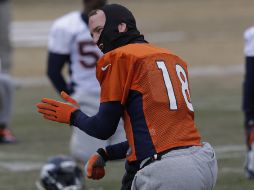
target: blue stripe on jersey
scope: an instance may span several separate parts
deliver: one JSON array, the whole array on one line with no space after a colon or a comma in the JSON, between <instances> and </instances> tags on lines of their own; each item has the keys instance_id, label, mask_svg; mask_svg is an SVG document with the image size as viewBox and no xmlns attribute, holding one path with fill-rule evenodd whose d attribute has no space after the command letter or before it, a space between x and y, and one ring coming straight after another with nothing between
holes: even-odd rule
<instances>
[{"instance_id":1,"label":"blue stripe on jersey","mask_svg":"<svg viewBox=\"0 0 254 190\"><path fill-rule=\"evenodd\" d=\"M130 117L134 139L134 142L137 160L143 160L143 159L153 155L156 153L146 122L144 113L143 108L142 95L141 93L137 91L131 90L128 97L128 100L126 104L127 111Z\"/></svg>"}]
</instances>

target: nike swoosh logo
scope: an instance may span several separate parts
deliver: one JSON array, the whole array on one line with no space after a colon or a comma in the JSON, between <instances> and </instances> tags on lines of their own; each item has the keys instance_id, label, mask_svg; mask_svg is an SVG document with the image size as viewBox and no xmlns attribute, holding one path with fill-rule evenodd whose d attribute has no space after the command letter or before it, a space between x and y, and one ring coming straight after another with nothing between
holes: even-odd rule
<instances>
[{"instance_id":1,"label":"nike swoosh logo","mask_svg":"<svg viewBox=\"0 0 254 190\"><path fill-rule=\"evenodd\" d=\"M102 72L103 71L106 71L109 66L111 66L111 64L109 64L103 67L101 67Z\"/></svg>"}]
</instances>

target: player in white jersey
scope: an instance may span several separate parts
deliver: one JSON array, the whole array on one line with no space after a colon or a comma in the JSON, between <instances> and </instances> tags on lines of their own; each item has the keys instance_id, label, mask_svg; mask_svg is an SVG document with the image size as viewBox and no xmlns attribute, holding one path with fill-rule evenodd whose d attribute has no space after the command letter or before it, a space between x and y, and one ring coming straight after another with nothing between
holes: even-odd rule
<instances>
[{"instance_id":1,"label":"player in white jersey","mask_svg":"<svg viewBox=\"0 0 254 190\"><path fill-rule=\"evenodd\" d=\"M106 4L106 0L83 0L84 10L83 12L75 11L77 12L72 12L56 20L53 25L50 32L48 47L48 62L47 75L58 92L64 91L71 95L80 105L82 110L90 115L94 115L99 105L99 92L100 90L95 71L96 62L102 55L102 53L94 43L92 39L87 25L88 19L87 13ZM88 160L89 156L96 151L99 147L114 143L122 142L125 138L123 127L118 127L119 129L115 135L110 138L112 139L105 141L99 140L89 136L75 127L73 127L73 133L70 144L71 153L77 160ZM67 81L63 75L62 70L66 64L68 64L69 72L69 76Z\"/></svg>"},{"instance_id":2,"label":"player in white jersey","mask_svg":"<svg viewBox=\"0 0 254 190\"><path fill-rule=\"evenodd\" d=\"M243 107L245 118L245 130L246 134L247 154L246 158L245 171L246 177L251 178L249 179L254 179L254 26L252 27L247 29L244 34L244 44L245 64L245 68L246 68L244 81L243 92Z\"/></svg>"}]
</instances>

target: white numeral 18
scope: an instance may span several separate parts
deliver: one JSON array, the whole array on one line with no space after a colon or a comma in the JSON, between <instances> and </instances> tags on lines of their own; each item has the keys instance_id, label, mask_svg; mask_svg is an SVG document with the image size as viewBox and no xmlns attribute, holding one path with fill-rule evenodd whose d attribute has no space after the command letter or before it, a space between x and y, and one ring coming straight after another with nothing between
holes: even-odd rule
<instances>
[{"instance_id":1,"label":"white numeral 18","mask_svg":"<svg viewBox=\"0 0 254 190\"><path fill-rule=\"evenodd\" d=\"M177 110L177 103L173 87L169 74L164 61L156 61L156 63L159 69L161 69L163 76L164 81L166 86L168 96L170 104L170 109L173 110ZM176 72L179 79L181 83L182 93L187 106L190 111L194 111L192 104L188 98L189 95L190 97L189 87L186 73L184 69L179 65L176 65ZM183 75L183 79L182 77Z\"/></svg>"}]
</instances>

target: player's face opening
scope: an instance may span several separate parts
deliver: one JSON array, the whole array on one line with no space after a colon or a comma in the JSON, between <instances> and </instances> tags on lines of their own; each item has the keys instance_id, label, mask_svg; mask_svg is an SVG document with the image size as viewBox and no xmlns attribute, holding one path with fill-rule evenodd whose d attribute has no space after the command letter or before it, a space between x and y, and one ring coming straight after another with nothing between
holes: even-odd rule
<instances>
[{"instance_id":1,"label":"player's face opening","mask_svg":"<svg viewBox=\"0 0 254 190\"><path fill-rule=\"evenodd\" d=\"M89 17L89 27L94 43L98 44L97 43L104 28L106 21L106 17L103 11L101 10L96 10L96 13Z\"/></svg>"}]
</instances>

